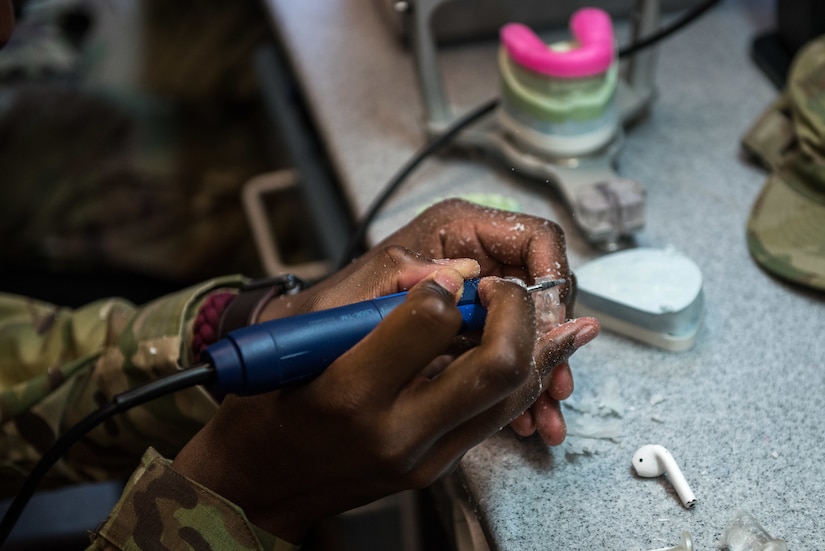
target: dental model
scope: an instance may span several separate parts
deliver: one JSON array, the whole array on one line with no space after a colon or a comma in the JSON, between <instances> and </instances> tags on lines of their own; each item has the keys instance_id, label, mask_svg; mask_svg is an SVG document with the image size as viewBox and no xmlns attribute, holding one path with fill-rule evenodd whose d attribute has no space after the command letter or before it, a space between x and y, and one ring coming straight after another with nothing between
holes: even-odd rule
<instances>
[{"instance_id":1,"label":"dental model","mask_svg":"<svg viewBox=\"0 0 825 551\"><path fill-rule=\"evenodd\" d=\"M500 31L501 45L499 58L502 92L502 108L499 113L500 121L514 139L526 147L556 157L584 155L595 151L609 143L618 133L618 118L615 104L618 70L612 23L608 14L598 8L585 8L577 11L569 21L573 40L547 45L531 29L520 23L507 24Z\"/></svg>"},{"instance_id":2,"label":"dental model","mask_svg":"<svg viewBox=\"0 0 825 551\"><path fill-rule=\"evenodd\" d=\"M691 536L690 536L689 532L685 531L681 535L681 542L675 546L671 547L663 548L658 548L651 551L694 551L694 549Z\"/></svg>"}]
</instances>

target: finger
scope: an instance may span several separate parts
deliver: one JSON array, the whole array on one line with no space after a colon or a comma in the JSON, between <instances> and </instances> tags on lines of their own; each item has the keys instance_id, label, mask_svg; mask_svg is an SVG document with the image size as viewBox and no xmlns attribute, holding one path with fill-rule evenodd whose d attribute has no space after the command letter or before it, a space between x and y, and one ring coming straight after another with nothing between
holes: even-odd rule
<instances>
[{"instance_id":1,"label":"finger","mask_svg":"<svg viewBox=\"0 0 825 551\"><path fill-rule=\"evenodd\" d=\"M397 246L391 246L380 249L358 264L354 271L342 284L344 292L356 292L369 298L407 290L439 269L450 268L459 272L466 279L479 276L479 268L477 262L468 258L446 259L433 259L422 255L417 252Z\"/></svg>"},{"instance_id":2,"label":"finger","mask_svg":"<svg viewBox=\"0 0 825 551\"><path fill-rule=\"evenodd\" d=\"M538 340L535 349L535 362L542 376L550 374L553 369L560 364L567 361L574 351L582 347L593 340L598 335L600 328L599 322L595 318L589 317L581 317L566 322L554 328Z\"/></svg>"},{"instance_id":3,"label":"finger","mask_svg":"<svg viewBox=\"0 0 825 551\"><path fill-rule=\"evenodd\" d=\"M420 372L421 376L427 379L431 379L435 377L445 369L455 360L455 356L451 354L442 354L436 358Z\"/></svg>"},{"instance_id":4,"label":"finger","mask_svg":"<svg viewBox=\"0 0 825 551\"><path fill-rule=\"evenodd\" d=\"M462 225L457 228L451 227L442 239L445 256L469 256L478 259L483 273L487 274L518 277L528 282L546 278L553 279L561 278L569 280L570 270L566 254L566 244L563 231L558 224L542 218L470 205L464 208L476 210L473 216L457 217L452 225ZM565 284L559 290L562 303L568 303L569 284ZM473 223L471 228L463 228L469 222Z\"/></svg>"},{"instance_id":5,"label":"finger","mask_svg":"<svg viewBox=\"0 0 825 551\"><path fill-rule=\"evenodd\" d=\"M572 373L569 362L565 361L559 364L552 369L545 383L546 391L550 397L556 400L564 400L570 397L574 389L574 382Z\"/></svg>"},{"instance_id":6,"label":"finger","mask_svg":"<svg viewBox=\"0 0 825 551\"><path fill-rule=\"evenodd\" d=\"M534 335L534 315L532 304L522 286L496 278L486 278L478 285L479 296L488 310L485 328L479 345L459 357L435 379L419 386L405 396L405 401L400 406L399 414L418 420L421 438L434 438L471 419L490 408L523 386L528 377L536 379L532 358ZM519 412L514 412L509 421Z\"/></svg>"},{"instance_id":7,"label":"finger","mask_svg":"<svg viewBox=\"0 0 825 551\"><path fill-rule=\"evenodd\" d=\"M531 410L527 409L520 415L510 422L510 427L518 436L527 437L533 434L536 429L535 421Z\"/></svg>"},{"instance_id":8,"label":"finger","mask_svg":"<svg viewBox=\"0 0 825 551\"><path fill-rule=\"evenodd\" d=\"M544 394L541 379L549 375L554 367L566 362L578 347L590 342L598 333L598 322L591 318L579 318L565 323L553 330L539 342L536 354L537 361L535 376L527 379L522 386L488 409L454 429L433 445L429 458L434 461L446 461L463 453L497 431L506 424L515 421L514 431L521 436L527 436L540 429L543 433L542 438L552 444L564 438L566 430L561 412L548 395L549 402L542 402L546 407L539 409L532 406Z\"/></svg>"},{"instance_id":9,"label":"finger","mask_svg":"<svg viewBox=\"0 0 825 551\"><path fill-rule=\"evenodd\" d=\"M414 377L429 371L434 361L443 355L458 332L462 321L461 315L456 306L457 295L463 287L464 281L462 273L448 268L437 271L410 289L404 302L397 307L368 335L340 358L334 365L350 365L356 376L367 381L372 389L391 399Z\"/></svg>"},{"instance_id":10,"label":"finger","mask_svg":"<svg viewBox=\"0 0 825 551\"><path fill-rule=\"evenodd\" d=\"M438 270L445 268L450 268L460 273L465 280L479 276L479 266L475 260L468 258L444 259L432 259L400 246L389 246L378 249L356 264L351 265L345 273L339 274L324 282L321 292L317 293L304 304L302 311L319 310L408 290Z\"/></svg>"},{"instance_id":11,"label":"finger","mask_svg":"<svg viewBox=\"0 0 825 551\"><path fill-rule=\"evenodd\" d=\"M527 275L533 278L547 277L558 278L565 278L570 274L565 251L566 246L563 233L557 225L547 220L509 213L500 212L498 216L491 216L489 211L486 216L482 215L473 219L473 227L463 232L470 235L463 235L454 231L448 232L444 242L444 249L448 256L467 256L478 258L483 273L502 275ZM514 266L517 270L507 269Z\"/></svg>"},{"instance_id":12,"label":"finger","mask_svg":"<svg viewBox=\"0 0 825 551\"><path fill-rule=\"evenodd\" d=\"M535 417L534 407L526 408L525 404L534 404L539 398L540 386L534 378L502 401L463 425L455 428L432 445L429 450L419 461L420 465L432 464L431 469L435 469L440 465L448 465L455 461L470 449L497 432L510 420L515 424L514 430L518 436L527 437L536 432L538 427ZM522 420L528 419L529 423Z\"/></svg>"},{"instance_id":13,"label":"finger","mask_svg":"<svg viewBox=\"0 0 825 551\"><path fill-rule=\"evenodd\" d=\"M560 406L560 402L551 398L547 392L542 392L531 409L535 418L536 425L536 429L542 439L547 445L554 446L561 444L566 436L566 424Z\"/></svg>"},{"instance_id":14,"label":"finger","mask_svg":"<svg viewBox=\"0 0 825 551\"><path fill-rule=\"evenodd\" d=\"M564 233L557 224L538 217L486 207L459 199L450 199L436 204L426 210L412 222L386 239L385 243L401 244L413 248L433 257L470 257L478 259L482 264L483 273L490 275L518 275L513 273L505 273L504 267L527 268L527 273L536 277L549 276L566 277L568 270L565 254Z\"/></svg>"},{"instance_id":15,"label":"finger","mask_svg":"<svg viewBox=\"0 0 825 551\"><path fill-rule=\"evenodd\" d=\"M518 430L516 434L526 437L532 435L536 430L533 411L527 407L536 401L542 390L535 371L536 376L531 378L520 388L487 410L465 423L456 427L433 443L419 461L420 466L429 465L433 471L443 465L449 465L454 462L470 449L497 432L509 422L516 422ZM522 426L518 420L527 418L531 421Z\"/></svg>"},{"instance_id":16,"label":"finger","mask_svg":"<svg viewBox=\"0 0 825 551\"><path fill-rule=\"evenodd\" d=\"M572 393L574 386L573 378L569 362L563 362L556 366L545 379L544 387L546 392L549 397L555 400L563 400L568 398ZM536 432L537 424L536 418L533 414L532 406L509 423L511 428L519 437L527 437Z\"/></svg>"}]
</instances>

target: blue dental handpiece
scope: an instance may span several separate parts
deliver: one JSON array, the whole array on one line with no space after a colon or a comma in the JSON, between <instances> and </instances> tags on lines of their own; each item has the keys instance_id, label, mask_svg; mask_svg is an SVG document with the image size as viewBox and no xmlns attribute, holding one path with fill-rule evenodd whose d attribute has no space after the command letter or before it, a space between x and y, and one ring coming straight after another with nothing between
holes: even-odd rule
<instances>
[{"instance_id":1,"label":"blue dental handpiece","mask_svg":"<svg viewBox=\"0 0 825 551\"><path fill-rule=\"evenodd\" d=\"M203 359L214 367L215 377L212 390L219 394L233 393L243 395L256 394L307 381L319 375L334 361L367 335L390 312L406 299L406 291L336 308L272 320L235 330L205 349ZM481 305L477 290L480 279L472 279L465 282L462 296L457 305L462 317L461 332L482 329L486 318L486 309ZM550 288L566 280L553 280L528 287L528 291Z\"/></svg>"}]
</instances>

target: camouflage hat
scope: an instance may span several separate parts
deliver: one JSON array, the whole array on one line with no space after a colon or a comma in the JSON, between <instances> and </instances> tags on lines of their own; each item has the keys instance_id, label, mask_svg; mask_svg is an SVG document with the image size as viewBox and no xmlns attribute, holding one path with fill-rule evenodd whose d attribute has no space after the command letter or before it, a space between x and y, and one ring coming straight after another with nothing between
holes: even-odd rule
<instances>
[{"instance_id":1,"label":"camouflage hat","mask_svg":"<svg viewBox=\"0 0 825 551\"><path fill-rule=\"evenodd\" d=\"M748 222L747 240L750 251L755 260L767 270L788 280L820 290L825 290L825 35L807 44L797 55L792 65L786 89L782 95L760 118L743 138L743 146L771 169L771 174L754 205Z\"/></svg>"}]
</instances>

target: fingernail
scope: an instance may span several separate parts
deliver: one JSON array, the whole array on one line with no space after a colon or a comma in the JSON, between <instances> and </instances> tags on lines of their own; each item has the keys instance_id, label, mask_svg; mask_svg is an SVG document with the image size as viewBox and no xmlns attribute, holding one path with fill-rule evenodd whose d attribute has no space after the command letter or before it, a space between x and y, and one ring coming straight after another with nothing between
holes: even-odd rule
<instances>
[{"instance_id":1,"label":"fingernail","mask_svg":"<svg viewBox=\"0 0 825 551\"><path fill-rule=\"evenodd\" d=\"M478 277L480 273L480 265L476 260L469 258L450 258L448 259L434 259L433 263L443 266L450 267L458 271L465 279L468 278Z\"/></svg>"},{"instance_id":2,"label":"fingernail","mask_svg":"<svg viewBox=\"0 0 825 551\"><path fill-rule=\"evenodd\" d=\"M460 273L454 270L448 269L435 271L432 277L433 281L445 289L451 294L459 298L463 292L464 279Z\"/></svg>"}]
</instances>

